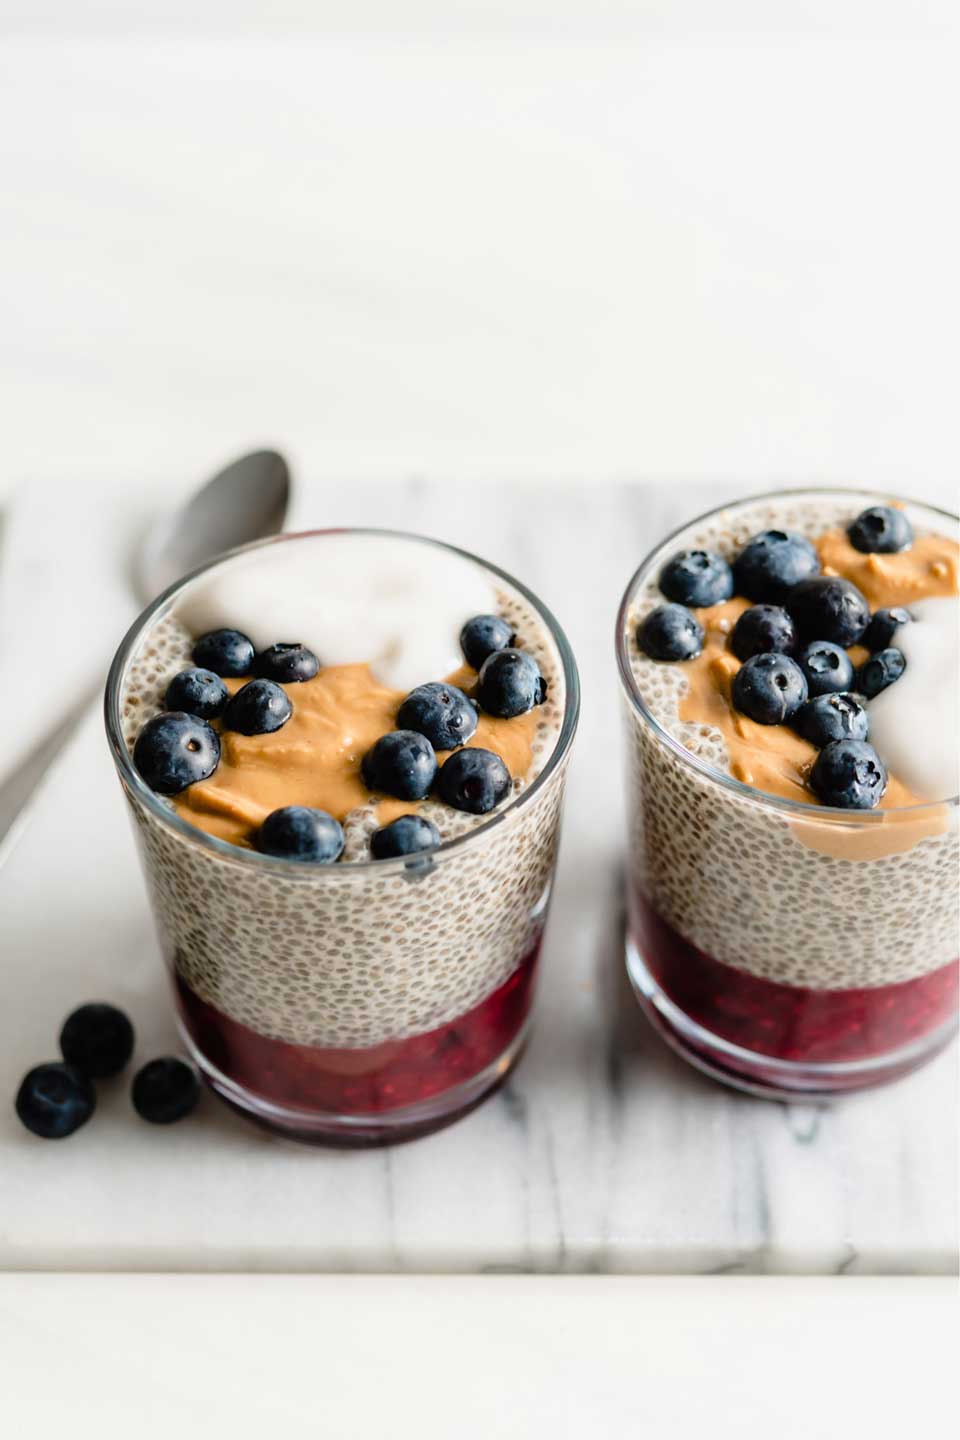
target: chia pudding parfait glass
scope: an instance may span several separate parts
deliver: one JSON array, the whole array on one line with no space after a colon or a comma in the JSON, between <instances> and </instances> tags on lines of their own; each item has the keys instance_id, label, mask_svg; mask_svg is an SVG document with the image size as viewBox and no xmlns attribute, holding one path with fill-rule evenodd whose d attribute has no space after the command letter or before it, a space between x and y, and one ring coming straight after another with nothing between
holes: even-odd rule
<instances>
[{"instance_id":1,"label":"chia pudding parfait glass","mask_svg":"<svg viewBox=\"0 0 960 1440\"><path fill-rule=\"evenodd\" d=\"M807 490L762 495L721 507L680 527L649 554L628 583L617 618L616 649L625 724L628 817L626 967L639 1006L660 1036L695 1068L738 1089L766 1098L828 1097L898 1079L939 1053L956 1033L958 978L958 798L870 811L831 808L762 792L729 774L716 730L673 722L683 664L663 664L665 695L636 642L637 618L652 608L657 577L666 560L681 547L708 547L730 559L751 535L771 525L817 537L815 514L826 511L834 524L882 498L860 491ZM956 539L957 516L912 502L906 507L914 525Z\"/></svg>"},{"instance_id":2,"label":"chia pudding parfait glass","mask_svg":"<svg viewBox=\"0 0 960 1440\"><path fill-rule=\"evenodd\" d=\"M231 552L176 583L141 614L122 642L111 667L105 697L106 731L133 825L184 1044L210 1088L243 1116L285 1137L321 1144L365 1146L411 1139L446 1125L474 1107L507 1076L526 1044L557 852L565 778L580 708L576 662L560 626L533 593L498 568L441 542L396 532L396 542L432 547L477 566L517 614L539 630L539 655L553 673L553 700L541 707L551 720L540 767L498 810L482 818L449 811L453 834L431 853L377 860L347 857L338 864L308 865L238 847L191 824L145 784L130 759L135 727L160 707L166 679L188 660L190 636L177 632L176 613L194 585L215 570L262 549L320 541L325 534L389 535L393 533L357 530L283 535ZM130 675L137 663L144 679L131 707Z\"/></svg>"}]
</instances>

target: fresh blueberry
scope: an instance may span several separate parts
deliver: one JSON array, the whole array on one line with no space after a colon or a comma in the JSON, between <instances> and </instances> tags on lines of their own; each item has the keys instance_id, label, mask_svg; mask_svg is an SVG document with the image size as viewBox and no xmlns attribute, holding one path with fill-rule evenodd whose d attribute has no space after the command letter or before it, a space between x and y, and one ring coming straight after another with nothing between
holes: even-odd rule
<instances>
[{"instance_id":1,"label":"fresh blueberry","mask_svg":"<svg viewBox=\"0 0 960 1440\"><path fill-rule=\"evenodd\" d=\"M323 810L300 806L287 806L275 810L266 817L257 835L257 847L261 852L275 857L316 864L327 864L338 860L344 845L344 834L339 822Z\"/></svg>"},{"instance_id":2,"label":"fresh blueberry","mask_svg":"<svg viewBox=\"0 0 960 1440\"><path fill-rule=\"evenodd\" d=\"M906 669L906 660L901 650L894 647L888 647L871 656L857 671L856 682L856 690L868 700L872 699L899 679Z\"/></svg>"},{"instance_id":3,"label":"fresh blueberry","mask_svg":"<svg viewBox=\"0 0 960 1440\"><path fill-rule=\"evenodd\" d=\"M866 741L869 730L867 710L855 695L846 693L830 693L817 695L802 705L794 717L793 724L798 733L820 749L832 741L849 739Z\"/></svg>"},{"instance_id":4,"label":"fresh blueberry","mask_svg":"<svg viewBox=\"0 0 960 1440\"><path fill-rule=\"evenodd\" d=\"M505 798L511 787L510 774L502 759L491 751L479 748L466 748L454 752L444 763L440 770L437 783L439 795L447 804L459 810L474 814L485 814L491 811Z\"/></svg>"},{"instance_id":5,"label":"fresh blueberry","mask_svg":"<svg viewBox=\"0 0 960 1440\"><path fill-rule=\"evenodd\" d=\"M854 667L846 651L831 642L818 640L810 643L798 655L797 660L806 678L809 695L813 697L851 690L854 678Z\"/></svg>"},{"instance_id":6,"label":"fresh blueberry","mask_svg":"<svg viewBox=\"0 0 960 1440\"><path fill-rule=\"evenodd\" d=\"M842 577L825 576L811 579L799 584L789 597L788 607L801 640L827 640L844 647L857 643L864 636L870 617L869 607L865 598L856 586Z\"/></svg>"},{"instance_id":7,"label":"fresh blueberry","mask_svg":"<svg viewBox=\"0 0 960 1440\"><path fill-rule=\"evenodd\" d=\"M887 781L886 769L874 748L865 741L850 739L829 742L820 752L810 774L810 785L823 804L842 808L869 809L877 805L885 792Z\"/></svg>"},{"instance_id":8,"label":"fresh blueberry","mask_svg":"<svg viewBox=\"0 0 960 1440\"><path fill-rule=\"evenodd\" d=\"M771 529L752 537L734 561L733 570L736 592L755 602L781 604L795 585L820 573L821 565L816 549L806 538L794 532Z\"/></svg>"},{"instance_id":9,"label":"fresh blueberry","mask_svg":"<svg viewBox=\"0 0 960 1440\"><path fill-rule=\"evenodd\" d=\"M509 623L501 617L494 615L482 615L471 618L463 627L460 634L460 643L462 652L467 663L476 670L480 669L487 658L496 651L504 649L514 644L516 638Z\"/></svg>"},{"instance_id":10,"label":"fresh blueberry","mask_svg":"<svg viewBox=\"0 0 960 1440\"><path fill-rule=\"evenodd\" d=\"M909 548L913 540L912 527L903 510L881 505L866 508L849 526L847 532L850 542L854 548L863 553L896 553Z\"/></svg>"},{"instance_id":11,"label":"fresh blueberry","mask_svg":"<svg viewBox=\"0 0 960 1440\"><path fill-rule=\"evenodd\" d=\"M80 1007L69 1015L61 1030L59 1041L64 1061L92 1079L106 1078L119 1073L127 1064L132 1054L134 1045L134 1029L128 1017L116 1007L103 1003L90 1003Z\"/></svg>"},{"instance_id":12,"label":"fresh blueberry","mask_svg":"<svg viewBox=\"0 0 960 1440\"><path fill-rule=\"evenodd\" d=\"M249 682L234 694L223 713L223 725L225 729L238 732L245 735L254 735L275 732L287 722L293 713L293 706L289 698L279 685L269 680L257 678Z\"/></svg>"},{"instance_id":13,"label":"fresh blueberry","mask_svg":"<svg viewBox=\"0 0 960 1440\"><path fill-rule=\"evenodd\" d=\"M229 698L229 693L221 678L211 670L193 667L183 670L174 676L167 688L164 704L167 710L184 712L206 720L214 719L221 714Z\"/></svg>"},{"instance_id":14,"label":"fresh blueberry","mask_svg":"<svg viewBox=\"0 0 960 1440\"><path fill-rule=\"evenodd\" d=\"M890 645L898 628L912 621L912 617L906 609L899 607L878 609L872 616L866 632L862 638L862 643L874 654Z\"/></svg>"},{"instance_id":15,"label":"fresh blueberry","mask_svg":"<svg viewBox=\"0 0 960 1440\"><path fill-rule=\"evenodd\" d=\"M136 741L133 756L134 764L144 780L154 791L167 795L178 793L190 785L207 778L215 771L220 759L220 741L218 735L206 721L184 712L161 712L146 723Z\"/></svg>"},{"instance_id":16,"label":"fresh blueberry","mask_svg":"<svg viewBox=\"0 0 960 1440\"><path fill-rule=\"evenodd\" d=\"M248 637L233 629L220 629L206 633L196 641L192 653L195 664L224 677L242 677L251 673L254 656L254 646Z\"/></svg>"},{"instance_id":17,"label":"fresh blueberry","mask_svg":"<svg viewBox=\"0 0 960 1440\"><path fill-rule=\"evenodd\" d=\"M300 644L283 643L271 646L254 657L253 671L256 676L280 683L294 683L306 681L315 677L320 668L319 659L311 650Z\"/></svg>"},{"instance_id":18,"label":"fresh blueberry","mask_svg":"<svg viewBox=\"0 0 960 1440\"><path fill-rule=\"evenodd\" d=\"M371 855L378 860L415 854L436 849L442 841L436 826L426 818L415 815L403 815L388 825L375 831L371 838Z\"/></svg>"},{"instance_id":19,"label":"fresh blueberry","mask_svg":"<svg viewBox=\"0 0 960 1440\"><path fill-rule=\"evenodd\" d=\"M731 637L731 648L738 659L745 661L757 654L769 652L789 654L794 650L796 638L793 623L787 611L779 606L760 604L753 606L742 612L735 625Z\"/></svg>"},{"instance_id":20,"label":"fresh blueberry","mask_svg":"<svg viewBox=\"0 0 960 1440\"><path fill-rule=\"evenodd\" d=\"M51 1061L32 1068L23 1079L15 1100L16 1113L25 1127L37 1136L47 1139L58 1139L68 1137L88 1121L96 1106L96 1095L90 1079L74 1066Z\"/></svg>"},{"instance_id":21,"label":"fresh blueberry","mask_svg":"<svg viewBox=\"0 0 960 1440\"><path fill-rule=\"evenodd\" d=\"M659 606L649 613L640 623L637 630L637 643L641 650L651 658L661 661L681 661L695 658L702 650L704 635L703 627L691 611L676 603Z\"/></svg>"},{"instance_id":22,"label":"fresh blueberry","mask_svg":"<svg viewBox=\"0 0 960 1440\"><path fill-rule=\"evenodd\" d=\"M752 657L741 666L734 678L732 688L733 703L737 709L758 723L768 725L782 723L791 717L808 698L807 680L798 665L786 655L769 652Z\"/></svg>"},{"instance_id":23,"label":"fresh blueberry","mask_svg":"<svg viewBox=\"0 0 960 1440\"><path fill-rule=\"evenodd\" d=\"M149 1062L138 1071L132 1085L132 1103L138 1114L149 1123L164 1125L176 1122L191 1113L197 1105L200 1094L200 1083L195 1069L181 1059L174 1057L160 1057Z\"/></svg>"},{"instance_id":24,"label":"fresh blueberry","mask_svg":"<svg viewBox=\"0 0 960 1440\"><path fill-rule=\"evenodd\" d=\"M362 764L363 779L369 789L407 800L423 799L429 792L437 773L437 761L432 745L424 735L411 730L396 730L379 738L364 757Z\"/></svg>"},{"instance_id":25,"label":"fresh blueberry","mask_svg":"<svg viewBox=\"0 0 960 1440\"><path fill-rule=\"evenodd\" d=\"M397 728L416 731L425 736L436 750L448 750L453 749L469 740L477 728L478 718L476 707L464 693L452 685L432 682L417 687L404 700L397 714Z\"/></svg>"},{"instance_id":26,"label":"fresh blueberry","mask_svg":"<svg viewBox=\"0 0 960 1440\"><path fill-rule=\"evenodd\" d=\"M546 686L536 660L529 653L513 648L507 648L490 655L484 662L479 673L478 696L481 707L489 714L501 718L511 718L525 713L546 699Z\"/></svg>"},{"instance_id":27,"label":"fresh blueberry","mask_svg":"<svg viewBox=\"0 0 960 1440\"><path fill-rule=\"evenodd\" d=\"M668 600L688 606L699 607L711 606L727 600L733 595L733 574L727 561L714 552L701 549L683 550L672 557L661 570L658 578L659 588Z\"/></svg>"}]
</instances>

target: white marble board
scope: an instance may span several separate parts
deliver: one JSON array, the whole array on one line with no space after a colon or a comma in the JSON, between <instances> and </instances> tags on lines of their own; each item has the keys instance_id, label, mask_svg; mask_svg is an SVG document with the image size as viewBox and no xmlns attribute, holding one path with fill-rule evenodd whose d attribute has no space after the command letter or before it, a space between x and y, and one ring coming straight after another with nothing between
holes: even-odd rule
<instances>
[{"instance_id":1,"label":"white marble board","mask_svg":"<svg viewBox=\"0 0 960 1440\"><path fill-rule=\"evenodd\" d=\"M58 1023L75 1002L103 996L128 1007L137 1026L141 1059L176 1042L131 833L96 713L92 713L50 777L18 842L0 868L0 1093L9 1097L0 1107L0 1268L142 1270L953 1273L956 1269L956 1054L953 1049L906 1082L826 1108L764 1103L734 1095L700 1078L665 1050L636 1012L623 981L620 957L621 782L618 700L612 655L613 614L625 580L653 539L724 496L694 486L462 487L412 482L400 485L301 488L295 522L376 524L424 530L475 549L527 580L565 624L580 662L584 692L583 719L569 785L563 846L533 1040L519 1070L499 1094L454 1128L405 1147L361 1154L318 1151L270 1140L207 1097L194 1120L163 1132L135 1121L123 1082L104 1087L96 1120L66 1145L43 1145L19 1129L10 1102L21 1072L54 1052ZM35 496L24 499L5 571L39 637L40 619L69 610L70 561L30 519ZM83 589L89 654L110 650L126 623L118 545L87 515L97 583Z\"/></svg>"}]
</instances>

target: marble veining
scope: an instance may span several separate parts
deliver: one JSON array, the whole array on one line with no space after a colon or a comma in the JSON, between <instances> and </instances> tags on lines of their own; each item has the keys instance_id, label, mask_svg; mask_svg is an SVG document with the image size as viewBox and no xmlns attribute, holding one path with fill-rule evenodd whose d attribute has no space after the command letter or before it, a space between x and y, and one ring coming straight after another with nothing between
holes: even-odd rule
<instances>
[{"instance_id":1,"label":"marble veining","mask_svg":"<svg viewBox=\"0 0 960 1440\"><path fill-rule=\"evenodd\" d=\"M20 1131L9 1105L0 1108L0 1266L9 1268L654 1273L956 1273L956 1054L952 1050L901 1084L828 1107L770 1104L731 1094L697 1075L670 1053L644 1024L630 996L622 965L622 815L619 720L612 638L615 605L628 576L656 538L725 497L714 487L600 486L568 488L487 487L482 507L451 504L451 487L422 483L331 491L303 484L294 524L374 523L420 529L474 549L529 581L567 629L581 665L584 717L570 776L562 847L533 1036L525 1060L497 1096L448 1131L394 1150L359 1154L315 1151L267 1138L208 1098L193 1121L161 1132L136 1122L123 1082L102 1086L99 1112L84 1131L61 1146L45 1145ZM138 1030L138 1060L177 1045L133 843L97 714L91 714L39 797L29 824L0 866L0 1087L9 1097L26 1066L54 1054L58 1024L68 1009L86 999L110 998L128 1007ZM32 596L31 629L38 635L64 602L62 573L69 530L40 533L21 513L10 527L17 543L4 557L0 585ZM121 586L110 582L85 607L86 630L106 653L127 624Z\"/></svg>"}]
</instances>

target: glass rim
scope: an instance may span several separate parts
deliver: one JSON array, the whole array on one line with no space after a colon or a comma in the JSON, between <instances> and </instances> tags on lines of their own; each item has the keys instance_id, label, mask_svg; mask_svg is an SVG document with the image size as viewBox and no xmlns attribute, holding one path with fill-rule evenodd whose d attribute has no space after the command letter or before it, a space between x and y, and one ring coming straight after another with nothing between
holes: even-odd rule
<instances>
[{"instance_id":1,"label":"glass rim","mask_svg":"<svg viewBox=\"0 0 960 1440\"><path fill-rule=\"evenodd\" d=\"M177 579L144 608L126 631L112 659L104 692L104 718L108 742L122 783L151 814L178 837L229 862L295 880L368 875L372 872L386 875L426 869L425 863L487 843L540 793L568 755L581 713L579 674L572 648L556 617L533 592L500 567L448 542L413 532L379 527L346 526L285 532L229 549ZM122 730L120 707L122 682L132 654L162 610L190 584L217 567L240 556L292 541L337 534L383 536L429 545L468 560L503 581L529 603L545 625L558 652L564 677L565 701L561 727L552 752L536 778L499 813L491 814L483 823L445 841L432 851L380 860L372 858L328 865L312 865L247 850L202 830L184 819L146 784L134 766Z\"/></svg>"},{"instance_id":2,"label":"glass rim","mask_svg":"<svg viewBox=\"0 0 960 1440\"><path fill-rule=\"evenodd\" d=\"M691 752L655 718L645 701L632 670L626 641L628 616L639 583L659 553L692 528L713 518L722 512L764 502L806 495L840 496L848 494L870 498L897 499L960 525L960 515L923 501L908 499L884 491L868 490L853 486L802 486L764 492L727 501L693 517L674 529L650 549L627 583L617 611L615 645L620 685L633 710L682 762L709 781L768 809L819 823L852 825L889 823L892 817L919 816L926 812L960 806L960 796L955 795L934 801L922 801L914 805L868 810L854 810L780 797L744 783Z\"/></svg>"}]
</instances>

